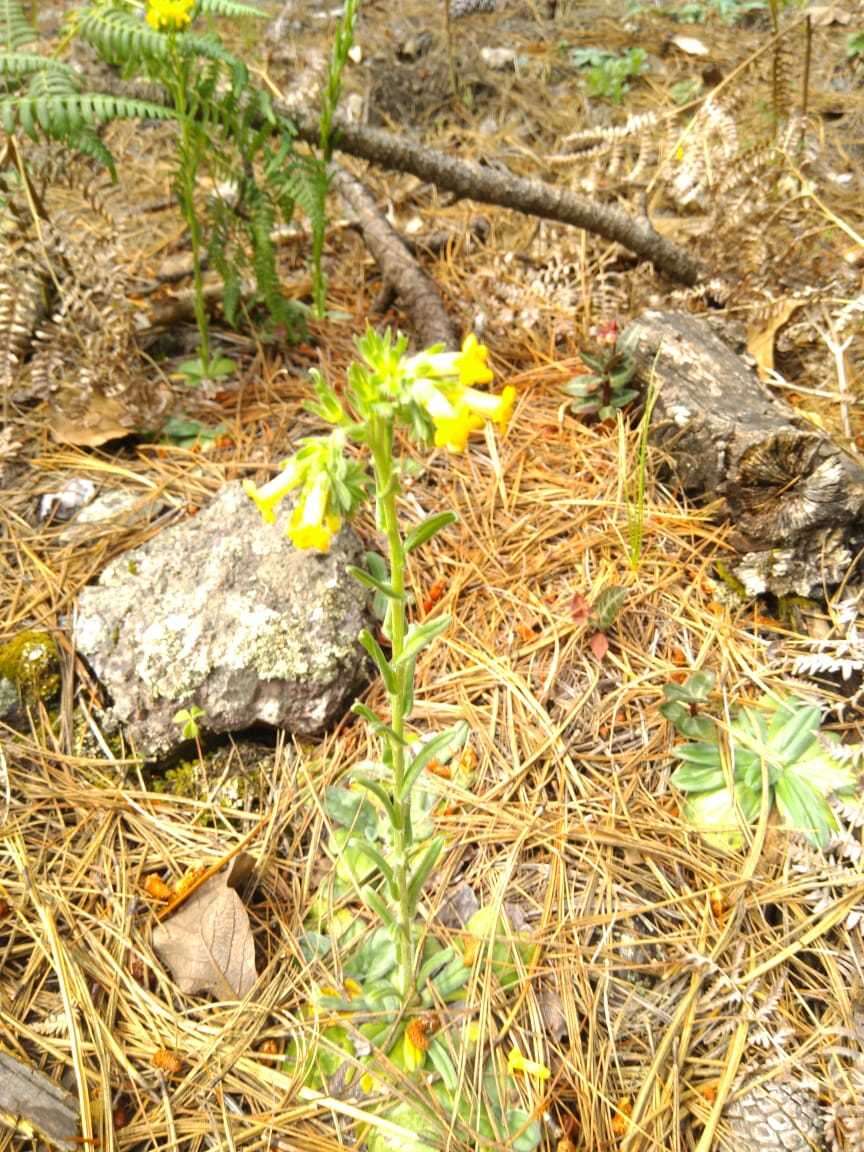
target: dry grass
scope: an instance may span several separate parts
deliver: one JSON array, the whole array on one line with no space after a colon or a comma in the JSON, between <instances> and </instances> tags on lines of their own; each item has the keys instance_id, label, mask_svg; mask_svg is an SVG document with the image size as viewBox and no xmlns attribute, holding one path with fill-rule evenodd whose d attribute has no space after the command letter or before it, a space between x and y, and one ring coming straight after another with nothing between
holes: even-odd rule
<instances>
[{"instance_id":1,"label":"dry grass","mask_svg":"<svg viewBox=\"0 0 864 1152\"><path fill-rule=\"evenodd\" d=\"M476 443L464 458L429 457L402 498L406 520L446 507L459 511L460 525L424 549L409 573L416 605L423 606L434 586L455 624L419 667L414 725L421 731L467 719L478 760L470 790L448 789L439 825L449 847L426 899L430 916L459 884L523 922L542 948L516 993L501 994L488 967L476 964L466 1000L489 1046L516 1045L553 1069L543 1097L525 1097L546 1119L549 1148L566 1132L581 1150L722 1148L718 1114L741 1062L753 1075L807 1074L829 1103L847 1083L860 1046L861 936L855 914L864 899L864 876L856 859L818 859L772 825L758 828L742 854L726 857L708 849L684 824L670 786L670 732L658 709L664 684L697 667L715 671L728 707L767 688L802 687L791 675L796 630L734 601L713 567L726 553L721 529L664 489L652 457L639 565L631 565L628 501L637 433L583 426L562 410L560 387L576 369L578 336L611 308L620 315L659 288L645 269L631 269L603 244L576 239L574 275L583 290L575 309L544 296L534 326L488 318L499 373L519 387L519 408L506 439ZM5 1048L64 1082L80 1100L83 1139L103 1149L332 1149L350 1144L364 1126L363 1099L317 1099L282 1070L288 1038L315 1041L304 1007L323 971L304 962L297 942L307 910L328 867L323 789L374 750L363 727L346 721L317 747L238 739L220 759L203 763L194 797L155 791L155 780L100 729L97 688L71 648L70 621L77 593L114 556L199 508L227 481L268 469L311 424L300 410L309 365L338 380L376 292L357 238L339 228L331 252L331 305L354 318L313 330L314 343L281 350L233 337L244 371L239 387L212 395L174 394L185 413L229 430L206 454L138 441L89 451L54 446L47 433L47 406L20 415L12 430L23 447L0 475L0 640L33 625L53 630L62 648L64 681L59 712L34 714L28 735L1 731L9 782L0 781L0 1038ZM256 860L256 886L249 896L260 978L245 1002L219 1004L179 994L150 947L157 912L142 884L153 871L172 879L230 853L265 818L249 849ZM561 235L496 211L487 249L470 250L457 238L432 269L465 319L489 307L490 283L526 284L502 252L560 247ZM74 475L135 494L140 520L115 521L77 538L35 516L38 498ZM586 628L572 617L573 596L591 599L612 584L629 592L602 664L590 653ZM513 168L537 171L538 157L512 143L521 124L537 121L529 84L518 74L500 97L503 154ZM146 280L181 239L168 212L159 224L130 236L135 274ZM464 226L470 207L445 204L406 181L405 202L431 220ZM491 145L463 105L434 125L439 140ZM563 102L542 110L550 140L580 125ZM247 777L242 806L223 805L219 785L229 774ZM751 51L757 36L718 46L718 55ZM845 734L859 741L860 709L846 709ZM652 83L639 99L663 108L668 94ZM141 170L155 171L149 137L138 145ZM837 708L837 692L808 685L825 708ZM821 236L829 214L815 202L809 221ZM177 1054L175 1074L153 1065L158 1052ZM285 272L304 276L301 251ZM383 707L381 690L370 687L369 706ZM836 255L837 231L822 236ZM800 359L815 364L812 341Z\"/></svg>"},{"instance_id":2,"label":"dry grass","mask_svg":"<svg viewBox=\"0 0 864 1152\"><path fill-rule=\"evenodd\" d=\"M542 950L517 993L501 997L487 968L475 970L467 999L490 1043L512 1042L552 1066L554 1076L539 1109L577 1118L580 1146L600 1149L620 1138L622 1113L636 1106L633 1147L686 1148L724 1074L728 1041L739 1027L774 1036L759 1065L808 1071L824 1084L839 1030L852 1028L857 947L843 925L864 896L864 878L852 867L837 887L823 864L799 876L780 831L760 830L750 851L727 859L708 849L682 824L669 781L669 732L657 709L663 685L693 665L714 669L730 701L781 682L749 611L719 603L711 566L724 544L705 516L674 504L657 483L649 487L641 565L629 567L619 436L561 415L555 368L525 373L514 425L504 441L477 444L465 458L432 457L403 498L406 518L435 507L456 507L462 524L425 550L410 572L417 604L439 580L446 586L438 606L454 613L453 629L418 669L416 727L438 728L460 716L468 720L479 761L470 791L447 790L447 856L427 899L430 913L457 883L519 912ZM325 864L322 789L372 750L361 726L345 724L319 747L292 747L280 740L250 772L254 784L241 811L220 804L217 769L206 769L199 799L152 792L134 762L76 755L54 719L42 714L29 738L6 739L11 799L3 834L2 1027L10 1050L57 1073L66 1068L100 1147L335 1147L350 1137L353 1101L315 1101L279 1069L285 1043L312 1026L301 1014L316 972L304 964L295 941ZM244 1003L215 1004L179 995L149 947L156 911L141 884L152 871L173 878L227 854L264 816L266 821L250 848L257 862L257 885L250 900L261 978ZM274 427L295 423L302 381L275 377L247 383L234 448L191 469L146 450L113 471L112 481L195 504L255 454L258 420L243 421L266 400ZM585 626L573 623L569 602L576 593L590 599L610 583L627 584L630 593L602 665L588 652ZM66 612L76 590L129 537L77 547L46 606ZM39 571L58 571L57 532L33 531L25 549L21 531L6 540ZM67 452L53 462L78 474L94 466L94 456ZM160 1049L176 1053L183 1066L168 1078L152 1065ZM235 768L263 752L240 741L232 752ZM335 370L348 352L329 344ZM816 913L813 899L824 889L829 901ZM119 1100L126 1125L114 1131ZM374 685L369 704L384 704Z\"/></svg>"}]
</instances>

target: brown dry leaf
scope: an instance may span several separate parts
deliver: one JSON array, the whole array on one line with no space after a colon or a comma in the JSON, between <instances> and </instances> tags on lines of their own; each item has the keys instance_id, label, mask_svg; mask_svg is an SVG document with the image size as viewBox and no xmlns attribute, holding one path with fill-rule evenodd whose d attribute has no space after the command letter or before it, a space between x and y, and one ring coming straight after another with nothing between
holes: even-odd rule
<instances>
[{"instance_id":1,"label":"brown dry leaf","mask_svg":"<svg viewBox=\"0 0 864 1152\"><path fill-rule=\"evenodd\" d=\"M85 411L68 414L60 402L53 410L49 424L52 436L58 442L83 447L97 447L109 441L126 437L134 431L134 420L130 419L127 408L117 399L93 393L90 397Z\"/></svg>"},{"instance_id":2,"label":"brown dry leaf","mask_svg":"<svg viewBox=\"0 0 864 1152\"><path fill-rule=\"evenodd\" d=\"M32 1068L5 1052L0 1052L0 1123L35 1142L40 1139L58 1147L71 1150L80 1148L78 1137L78 1106L74 1097L38 1070Z\"/></svg>"},{"instance_id":3,"label":"brown dry leaf","mask_svg":"<svg viewBox=\"0 0 864 1152\"><path fill-rule=\"evenodd\" d=\"M803 301L792 298L785 298L774 305L768 314L747 329L747 350L755 358L760 379L766 380L774 369L774 343L776 334L796 310L802 306Z\"/></svg>"},{"instance_id":4,"label":"brown dry leaf","mask_svg":"<svg viewBox=\"0 0 864 1152\"><path fill-rule=\"evenodd\" d=\"M813 5L807 9L807 13L814 27L824 27L832 24L847 25L852 21L852 13L836 4Z\"/></svg>"},{"instance_id":5,"label":"brown dry leaf","mask_svg":"<svg viewBox=\"0 0 864 1152\"><path fill-rule=\"evenodd\" d=\"M594 656L598 662L602 662L608 652L609 646L609 640L603 632L595 632L589 640L589 646Z\"/></svg>"},{"instance_id":6,"label":"brown dry leaf","mask_svg":"<svg viewBox=\"0 0 864 1152\"><path fill-rule=\"evenodd\" d=\"M247 912L241 898L229 884L234 869L228 869L206 881L187 901L177 913L154 929L152 946L170 971L179 989L189 995L209 991L220 999L240 999L249 992L257 978L252 935Z\"/></svg>"}]
</instances>

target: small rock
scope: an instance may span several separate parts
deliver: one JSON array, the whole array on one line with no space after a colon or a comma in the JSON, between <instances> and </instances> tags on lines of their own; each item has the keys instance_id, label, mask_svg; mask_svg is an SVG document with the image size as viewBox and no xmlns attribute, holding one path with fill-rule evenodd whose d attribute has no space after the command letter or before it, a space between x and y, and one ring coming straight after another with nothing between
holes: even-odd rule
<instances>
[{"instance_id":1,"label":"small rock","mask_svg":"<svg viewBox=\"0 0 864 1152\"><path fill-rule=\"evenodd\" d=\"M67 520L79 509L94 499L97 490L96 485L88 479L80 477L72 477L65 482L59 490L44 494L39 501L38 514L40 521L53 520L58 521Z\"/></svg>"},{"instance_id":2,"label":"small rock","mask_svg":"<svg viewBox=\"0 0 864 1152\"><path fill-rule=\"evenodd\" d=\"M497 4L496 0L451 0L450 5L450 14L452 18L456 19L477 13L495 12Z\"/></svg>"},{"instance_id":3,"label":"small rock","mask_svg":"<svg viewBox=\"0 0 864 1152\"><path fill-rule=\"evenodd\" d=\"M93 525L106 525L114 523L122 527L127 528L152 516L158 510L150 504L149 499L145 494L113 489L100 495L82 509L62 532L60 537L64 541L79 541L87 531L92 531Z\"/></svg>"},{"instance_id":4,"label":"small rock","mask_svg":"<svg viewBox=\"0 0 864 1152\"><path fill-rule=\"evenodd\" d=\"M368 664L356 637L368 621L368 597L345 568L362 563L362 547L349 528L338 534L328 555L297 551L282 534L290 508L273 527L265 524L238 484L228 486L195 518L169 529L110 563L97 582L79 595L75 625L76 645L112 697L114 717L125 726L139 753L153 759L179 745L182 737L174 714L193 705L203 709L201 729L216 732L238 731L260 722L284 728L300 736L318 735L344 712L365 677Z\"/></svg>"},{"instance_id":5,"label":"small rock","mask_svg":"<svg viewBox=\"0 0 864 1152\"><path fill-rule=\"evenodd\" d=\"M437 918L440 923L445 927L456 930L464 928L473 915L480 909L480 903L473 889L469 884L463 883L450 895L442 905Z\"/></svg>"},{"instance_id":6,"label":"small rock","mask_svg":"<svg viewBox=\"0 0 864 1152\"><path fill-rule=\"evenodd\" d=\"M397 55L401 60L411 62L417 60L428 52L433 43L433 36L428 32L424 31L406 38L397 49Z\"/></svg>"},{"instance_id":7,"label":"small rock","mask_svg":"<svg viewBox=\"0 0 864 1152\"><path fill-rule=\"evenodd\" d=\"M517 56L516 52L512 49L506 48L490 48L486 47L481 49L480 55L483 61L491 68L498 71L503 71L509 68L515 68Z\"/></svg>"}]
</instances>

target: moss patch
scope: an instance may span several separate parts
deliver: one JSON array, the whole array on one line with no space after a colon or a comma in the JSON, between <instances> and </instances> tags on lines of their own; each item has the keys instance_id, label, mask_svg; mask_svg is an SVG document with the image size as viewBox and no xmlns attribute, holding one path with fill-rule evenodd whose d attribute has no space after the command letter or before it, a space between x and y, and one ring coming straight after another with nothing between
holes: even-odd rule
<instances>
[{"instance_id":1,"label":"moss patch","mask_svg":"<svg viewBox=\"0 0 864 1152\"><path fill-rule=\"evenodd\" d=\"M50 633L37 630L27 630L0 646L0 681L4 680L13 685L23 703L32 704L38 700L47 701L57 694L60 687L59 661L56 644Z\"/></svg>"}]
</instances>

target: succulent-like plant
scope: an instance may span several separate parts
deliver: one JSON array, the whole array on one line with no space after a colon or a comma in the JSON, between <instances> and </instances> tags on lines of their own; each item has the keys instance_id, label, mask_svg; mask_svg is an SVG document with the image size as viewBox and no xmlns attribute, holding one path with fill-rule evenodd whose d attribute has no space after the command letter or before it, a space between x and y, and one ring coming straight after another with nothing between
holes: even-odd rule
<instances>
[{"instance_id":1,"label":"succulent-like plant","mask_svg":"<svg viewBox=\"0 0 864 1152\"><path fill-rule=\"evenodd\" d=\"M571 411L577 415L596 415L601 421L614 417L616 411L625 407L639 395L638 391L630 386L636 371L636 365L630 349L624 340L618 339L613 329L612 339L605 341L606 347L599 353L580 352L580 357L591 373L574 377L564 388L565 393L577 399L578 403L571 405Z\"/></svg>"},{"instance_id":2,"label":"succulent-like plant","mask_svg":"<svg viewBox=\"0 0 864 1152\"><path fill-rule=\"evenodd\" d=\"M832 755L830 741L838 739L821 731L821 709L800 700L766 695L755 705L741 708L726 727L699 711L711 682L703 678L683 686L667 686L664 713L682 734L695 739L674 749L676 757L684 762L671 777L672 784L687 794L684 813L706 841L722 849L735 850L743 844L745 827L753 823L761 811L764 789L768 789L768 810L775 808L784 826L802 832L814 844L823 849L839 826L826 798L832 794L849 795L857 784L857 774L851 766Z\"/></svg>"}]
</instances>

